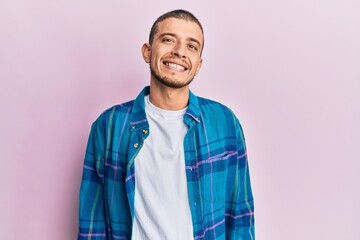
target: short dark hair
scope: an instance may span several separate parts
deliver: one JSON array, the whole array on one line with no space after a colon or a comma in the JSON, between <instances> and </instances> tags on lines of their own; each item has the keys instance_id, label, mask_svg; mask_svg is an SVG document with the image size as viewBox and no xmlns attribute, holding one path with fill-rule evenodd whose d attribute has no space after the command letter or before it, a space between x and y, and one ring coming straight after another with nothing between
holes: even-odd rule
<instances>
[{"instance_id":1,"label":"short dark hair","mask_svg":"<svg viewBox=\"0 0 360 240\"><path fill-rule=\"evenodd\" d=\"M157 18L157 20L153 23L149 36L149 44L152 45L154 37L158 29L157 28L158 23L163 21L169 18L173 18L182 19L196 23L200 28L203 35L204 37L204 34L202 26L198 19L191 13L188 11L180 9L176 10L174 10L166 13ZM203 44L204 46L204 41ZM203 45L202 48L204 47Z\"/></svg>"}]
</instances>

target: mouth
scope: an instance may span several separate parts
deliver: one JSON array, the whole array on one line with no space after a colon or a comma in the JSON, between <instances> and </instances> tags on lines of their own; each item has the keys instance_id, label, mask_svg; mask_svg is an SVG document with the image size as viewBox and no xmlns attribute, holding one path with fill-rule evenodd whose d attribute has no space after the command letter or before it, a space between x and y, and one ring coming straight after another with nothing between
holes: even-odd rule
<instances>
[{"instance_id":1,"label":"mouth","mask_svg":"<svg viewBox=\"0 0 360 240\"><path fill-rule=\"evenodd\" d=\"M169 68L173 70L180 71L186 71L188 68L185 66L181 64L171 62L167 61L163 61L163 64Z\"/></svg>"}]
</instances>

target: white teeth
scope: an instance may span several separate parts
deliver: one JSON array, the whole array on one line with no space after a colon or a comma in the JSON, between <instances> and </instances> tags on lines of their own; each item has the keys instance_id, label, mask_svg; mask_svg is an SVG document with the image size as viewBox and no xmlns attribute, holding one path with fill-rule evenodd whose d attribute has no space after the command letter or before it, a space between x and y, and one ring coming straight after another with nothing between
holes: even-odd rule
<instances>
[{"instance_id":1,"label":"white teeth","mask_svg":"<svg viewBox=\"0 0 360 240\"><path fill-rule=\"evenodd\" d=\"M172 63L166 63L166 65L172 68L174 68L180 70L184 70L186 69L182 66Z\"/></svg>"}]
</instances>

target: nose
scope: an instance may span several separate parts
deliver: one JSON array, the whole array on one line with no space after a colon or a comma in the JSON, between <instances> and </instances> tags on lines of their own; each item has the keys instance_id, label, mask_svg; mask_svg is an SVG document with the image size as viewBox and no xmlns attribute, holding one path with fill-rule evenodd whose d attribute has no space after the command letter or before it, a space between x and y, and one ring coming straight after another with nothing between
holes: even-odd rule
<instances>
[{"instance_id":1,"label":"nose","mask_svg":"<svg viewBox=\"0 0 360 240\"><path fill-rule=\"evenodd\" d=\"M173 56L176 56L180 58L185 58L186 56L186 46L183 44L179 42L174 46L172 53Z\"/></svg>"}]
</instances>

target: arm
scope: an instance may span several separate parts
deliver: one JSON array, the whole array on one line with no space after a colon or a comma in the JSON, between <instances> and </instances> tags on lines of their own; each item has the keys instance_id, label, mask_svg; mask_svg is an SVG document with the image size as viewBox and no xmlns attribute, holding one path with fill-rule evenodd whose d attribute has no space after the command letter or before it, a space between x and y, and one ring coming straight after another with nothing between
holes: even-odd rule
<instances>
[{"instance_id":1,"label":"arm","mask_svg":"<svg viewBox=\"0 0 360 240\"><path fill-rule=\"evenodd\" d=\"M106 227L104 205L103 187L104 169L104 151L103 151L105 142L104 139L104 131L99 126L99 120L92 125L92 126L87 146L84 163L83 174L80 191L79 218L79 225L78 240L94 240L107 239L106 234Z\"/></svg>"},{"instance_id":2,"label":"arm","mask_svg":"<svg viewBox=\"0 0 360 240\"><path fill-rule=\"evenodd\" d=\"M248 162L245 141L242 129L240 124L238 120L234 117L236 127L237 145L238 156L237 157L236 169L234 173L231 177L233 185L233 199L230 205L227 209L226 215L228 219L227 229L228 231L228 235L226 239L249 240L255 240L254 221L254 205L250 179Z\"/></svg>"}]
</instances>

